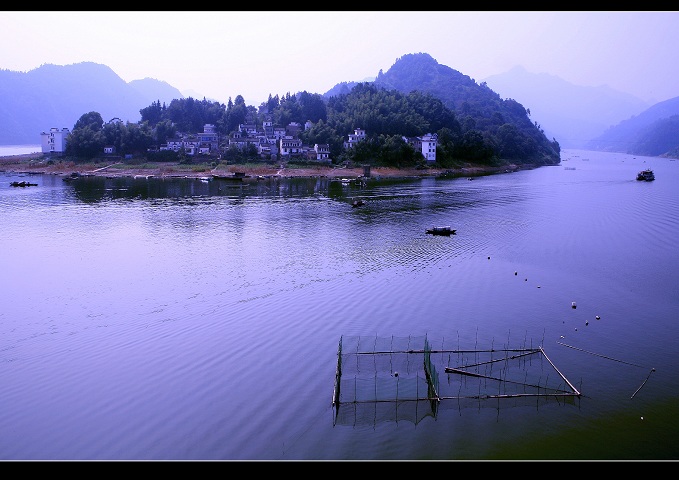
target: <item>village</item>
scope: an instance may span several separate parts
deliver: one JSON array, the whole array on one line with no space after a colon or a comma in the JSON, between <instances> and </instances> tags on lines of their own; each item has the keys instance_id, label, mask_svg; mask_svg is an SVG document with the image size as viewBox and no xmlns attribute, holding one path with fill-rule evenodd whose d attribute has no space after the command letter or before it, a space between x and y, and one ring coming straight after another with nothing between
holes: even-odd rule
<instances>
[{"instance_id":1,"label":"village","mask_svg":"<svg viewBox=\"0 0 679 480\"><path fill-rule=\"evenodd\" d=\"M291 122L286 128L274 126L270 119L265 119L260 129L253 123L240 124L237 131L232 132L226 141L222 141L215 125L205 124L202 132L195 134L182 134L148 151L182 151L188 156L203 155L218 158L227 150L234 147L242 151L254 147L259 157L263 160L283 161L297 159L328 165L332 164L329 144L304 145L299 137L300 131L312 128L312 121L307 121L303 126L296 122ZM68 136L71 131L67 128L52 128L47 132L41 132L41 143L42 153L60 155L65 151ZM429 133L418 137L403 137L404 141L422 154L427 164L431 165L436 162L436 151L438 138L436 133ZM366 130L358 128L342 143L345 149L353 148L358 142L366 139ZM102 153L106 155L119 155L114 146L106 144Z\"/></svg>"}]
</instances>

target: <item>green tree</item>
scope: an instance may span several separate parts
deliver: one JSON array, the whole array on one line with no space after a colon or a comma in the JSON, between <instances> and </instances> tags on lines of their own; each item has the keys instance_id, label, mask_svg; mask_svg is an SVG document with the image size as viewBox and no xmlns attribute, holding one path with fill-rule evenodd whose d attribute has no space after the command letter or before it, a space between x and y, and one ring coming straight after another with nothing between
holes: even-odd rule
<instances>
[{"instance_id":1,"label":"green tree","mask_svg":"<svg viewBox=\"0 0 679 480\"><path fill-rule=\"evenodd\" d=\"M102 127L101 133L103 137L104 146L113 146L117 153L124 154L123 147L127 133L127 129L122 122L115 121L107 123Z\"/></svg>"},{"instance_id":2,"label":"green tree","mask_svg":"<svg viewBox=\"0 0 679 480\"><path fill-rule=\"evenodd\" d=\"M103 127L104 121L100 113L92 111L82 115L80 118L79 118L74 126L74 130L81 128L88 128L96 132L100 131Z\"/></svg>"},{"instance_id":3,"label":"green tree","mask_svg":"<svg viewBox=\"0 0 679 480\"><path fill-rule=\"evenodd\" d=\"M123 151L127 154L132 154L143 155L153 144L153 134L147 122L140 123L142 124L128 123L126 126L126 134L124 138Z\"/></svg>"},{"instance_id":4,"label":"green tree","mask_svg":"<svg viewBox=\"0 0 679 480\"><path fill-rule=\"evenodd\" d=\"M104 121L99 113L93 111L82 115L75 124L73 129L67 138L65 153L68 156L80 159L92 159L99 155L102 155L106 140L102 132Z\"/></svg>"},{"instance_id":5,"label":"green tree","mask_svg":"<svg viewBox=\"0 0 679 480\"><path fill-rule=\"evenodd\" d=\"M151 126L155 126L163 120L165 111L167 110L166 104L161 105L159 100L156 102L152 102L151 106L144 108L140 110L141 118L141 122L148 121Z\"/></svg>"},{"instance_id":6,"label":"green tree","mask_svg":"<svg viewBox=\"0 0 679 480\"><path fill-rule=\"evenodd\" d=\"M153 135L154 141L158 146L165 143L176 135L177 129L175 125L168 119L164 119L157 123L155 127Z\"/></svg>"}]
</instances>

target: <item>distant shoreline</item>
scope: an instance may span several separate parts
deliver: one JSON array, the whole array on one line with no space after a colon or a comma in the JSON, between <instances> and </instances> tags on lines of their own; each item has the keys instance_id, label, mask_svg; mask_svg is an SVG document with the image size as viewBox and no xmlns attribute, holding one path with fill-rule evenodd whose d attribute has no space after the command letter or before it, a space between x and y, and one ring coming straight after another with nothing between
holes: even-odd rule
<instances>
[{"instance_id":1,"label":"distant shoreline","mask_svg":"<svg viewBox=\"0 0 679 480\"><path fill-rule=\"evenodd\" d=\"M308 177L355 178L367 176L363 167L348 168L328 166L295 166L283 167L267 164L259 166L233 164L226 167L210 168L203 165L182 164L175 162L150 162L140 165L111 162L102 162L78 163L56 159L50 165L42 153L33 153L0 157L0 172L19 174L49 174L65 176L76 174L88 176L122 177L149 176L163 178L202 178L217 175L232 175L237 172L250 176L275 177ZM508 173L522 169L533 168L529 166L506 165L501 167L493 167L468 164L463 167L445 169L441 168L409 169L378 167L370 167L369 176L377 178L408 178L445 176L450 177L470 177L501 173Z\"/></svg>"}]
</instances>

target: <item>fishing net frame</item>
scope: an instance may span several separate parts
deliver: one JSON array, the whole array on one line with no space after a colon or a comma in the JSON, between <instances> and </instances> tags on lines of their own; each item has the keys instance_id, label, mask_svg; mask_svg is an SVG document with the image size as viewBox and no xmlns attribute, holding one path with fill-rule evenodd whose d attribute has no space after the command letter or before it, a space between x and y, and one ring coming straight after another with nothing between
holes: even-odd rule
<instances>
[{"instance_id":1,"label":"fishing net frame","mask_svg":"<svg viewBox=\"0 0 679 480\"><path fill-rule=\"evenodd\" d=\"M332 403L335 409L335 423L361 423L386 419L397 420L405 417L416 423L427 417L435 417L444 401L455 400L457 406L481 405L491 400L514 400L514 406L520 400L547 400L570 401L582 395L550 360L542 347L498 348L464 350L447 345L445 340L438 340L435 348L427 335L402 337L360 336L341 336L338 347L337 363ZM441 382L441 371L445 376Z\"/></svg>"}]
</instances>

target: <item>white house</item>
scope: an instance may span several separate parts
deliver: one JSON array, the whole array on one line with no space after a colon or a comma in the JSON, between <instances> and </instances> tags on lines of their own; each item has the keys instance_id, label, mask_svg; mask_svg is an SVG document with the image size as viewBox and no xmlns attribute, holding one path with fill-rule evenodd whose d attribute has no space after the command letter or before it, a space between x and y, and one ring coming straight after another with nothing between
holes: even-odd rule
<instances>
[{"instance_id":1,"label":"white house","mask_svg":"<svg viewBox=\"0 0 679 480\"><path fill-rule=\"evenodd\" d=\"M256 135L257 133L257 128L255 124L253 123L246 123L244 124L240 124L239 123L238 130L241 134L248 135Z\"/></svg>"},{"instance_id":2,"label":"white house","mask_svg":"<svg viewBox=\"0 0 679 480\"><path fill-rule=\"evenodd\" d=\"M428 164L436 162L436 151L438 139L438 135L436 133L435 134L428 133L420 137L402 137L404 141L412 146L417 151L421 152Z\"/></svg>"},{"instance_id":3,"label":"white house","mask_svg":"<svg viewBox=\"0 0 679 480\"><path fill-rule=\"evenodd\" d=\"M436 155L437 143L438 137L436 133L432 134L428 133L423 136L418 138L421 144L421 152L425 159L428 163L432 163L436 161Z\"/></svg>"},{"instance_id":4,"label":"white house","mask_svg":"<svg viewBox=\"0 0 679 480\"><path fill-rule=\"evenodd\" d=\"M344 141L344 148L351 148L357 143L362 140L366 139L366 132L362 129L358 128L354 130L354 134L348 134L348 141Z\"/></svg>"},{"instance_id":5,"label":"white house","mask_svg":"<svg viewBox=\"0 0 679 480\"><path fill-rule=\"evenodd\" d=\"M329 159L330 151L330 149L329 144L315 144L314 146L314 150L316 154L316 160L325 160Z\"/></svg>"},{"instance_id":6,"label":"white house","mask_svg":"<svg viewBox=\"0 0 679 480\"><path fill-rule=\"evenodd\" d=\"M65 151L67 141L66 138L70 133L69 129L65 127L61 129L52 127L49 132L41 132L41 139L42 153L61 154Z\"/></svg>"},{"instance_id":7,"label":"white house","mask_svg":"<svg viewBox=\"0 0 679 480\"><path fill-rule=\"evenodd\" d=\"M200 146L199 142L195 141L175 140L168 140L167 144L161 145L160 150L170 150L178 152L183 148L186 154L191 156L196 154L199 150Z\"/></svg>"},{"instance_id":8,"label":"white house","mask_svg":"<svg viewBox=\"0 0 679 480\"><path fill-rule=\"evenodd\" d=\"M285 136L279 140L280 145L279 150L281 156L300 155L302 148L302 143L301 139L290 137L292 136Z\"/></svg>"},{"instance_id":9,"label":"white house","mask_svg":"<svg viewBox=\"0 0 679 480\"><path fill-rule=\"evenodd\" d=\"M200 143L199 153L203 153L208 154L211 152L217 152L219 147L219 136L215 125L211 124L205 124L203 133L198 133L198 139Z\"/></svg>"}]
</instances>

